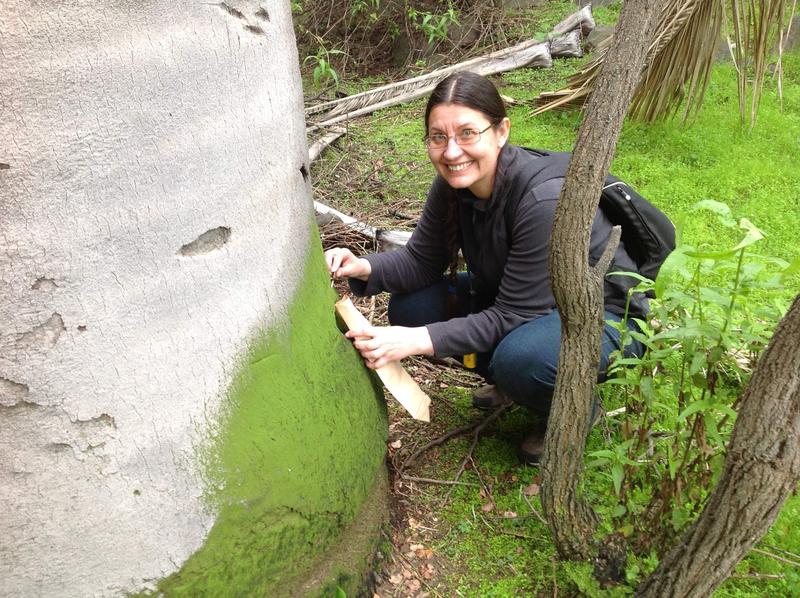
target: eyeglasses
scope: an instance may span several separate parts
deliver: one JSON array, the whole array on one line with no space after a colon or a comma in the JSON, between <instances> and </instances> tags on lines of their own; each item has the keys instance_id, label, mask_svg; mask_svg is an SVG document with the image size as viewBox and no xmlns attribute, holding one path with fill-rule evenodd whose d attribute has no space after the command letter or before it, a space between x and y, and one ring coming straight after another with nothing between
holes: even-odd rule
<instances>
[{"instance_id":1,"label":"eyeglasses","mask_svg":"<svg viewBox=\"0 0 800 598\"><path fill-rule=\"evenodd\" d=\"M491 124L484 129L480 131L473 129L467 128L460 131L453 136L449 136L439 133L424 136L423 140L428 148L439 149L447 147L450 139L453 138L458 146L463 146L475 144L481 139L481 134L492 128Z\"/></svg>"}]
</instances>

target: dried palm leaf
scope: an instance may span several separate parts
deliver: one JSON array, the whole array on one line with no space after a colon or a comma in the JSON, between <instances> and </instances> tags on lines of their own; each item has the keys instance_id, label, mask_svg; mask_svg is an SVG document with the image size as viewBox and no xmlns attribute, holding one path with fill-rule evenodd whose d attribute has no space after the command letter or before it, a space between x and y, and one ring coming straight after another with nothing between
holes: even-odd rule
<instances>
[{"instance_id":1,"label":"dried palm leaf","mask_svg":"<svg viewBox=\"0 0 800 598\"><path fill-rule=\"evenodd\" d=\"M786 0L751 0L743 3L733 0L734 29L739 79L739 99L740 119L743 125L748 119L747 108L748 83L750 83L750 104L749 119L751 128L755 125L764 79L771 56L770 49L776 46L778 55L775 72L778 82L779 94L781 89L781 63L784 35L783 25L786 19ZM793 2L789 15L793 15L797 2Z\"/></svg>"},{"instance_id":2,"label":"dried palm leaf","mask_svg":"<svg viewBox=\"0 0 800 598\"><path fill-rule=\"evenodd\" d=\"M702 104L708 83L714 55L725 18L726 4L724 0L668 0L662 10L657 34L650 46L645 71L633 99L629 113L635 118L649 122L672 115L683 105L683 120L697 113ZM748 81L752 85L750 119L754 123L769 56L769 49L774 42L777 30L780 50L783 33L781 26L785 18L784 0L732 0L732 17L735 43L731 46L738 73L741 119L745 121ZM566 87L559 91L541 94L536 100L539 105L534 115L556 108L582 106L591 93L596 78L602 66L610 40L606 40L607 45L600 48L597 57L569 79ZM775 75L780 77L779 67Z\"/></svg>"}]
</instances>

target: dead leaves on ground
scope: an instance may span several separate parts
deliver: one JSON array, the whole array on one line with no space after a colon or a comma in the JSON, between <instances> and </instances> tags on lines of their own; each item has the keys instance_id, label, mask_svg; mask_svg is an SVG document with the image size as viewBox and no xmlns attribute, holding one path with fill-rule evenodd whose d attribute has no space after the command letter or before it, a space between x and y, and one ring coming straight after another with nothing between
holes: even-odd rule
<instances>
[{"instance_id":1,"label":"dead leaves on ground","mask_svg":"<svg viewBox=\"0 0 800 598\"><path fill-rule=\"evenodd\" d=\"M384 581L376 589L373 598L384 598L400 596L412 596L416 598L425 598L430 596L431 590L429 584L439 571L434 559L435 555L433 549L420 542L406 540L400 545L394 544L400 548L400 552L396 553L399 558L395 560L395 565L388 574L385 573ZM418 523L415 519L409 518L409 529L415 527L412 523Z\"/></svg>"}]
</instances>

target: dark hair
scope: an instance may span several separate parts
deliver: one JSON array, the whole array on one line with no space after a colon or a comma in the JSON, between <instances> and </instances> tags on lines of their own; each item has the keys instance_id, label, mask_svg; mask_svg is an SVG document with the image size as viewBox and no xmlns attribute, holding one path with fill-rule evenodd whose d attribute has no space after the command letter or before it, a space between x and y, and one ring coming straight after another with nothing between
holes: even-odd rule
<instances>
[{"instance_id":1,"label":"dark hair","mask_svg":"<svg viewBox=\"0 0 800 598\"><path fill-rule=\"evenodd\" d=\"M483 76L470 72L458 72L447 77L438 83L429 97L425 111L425 131L427 135L429 115L435 106L442 104L458 104L475 110L484 114L494 127L507 117L504 103L493 83ZM458 202L454 190L450 187L445 229L446 240L449 259L448 274L450 285L447 300L449 317L455 317L457 306L456 281L457 277L459 244L458 239Z\"/></svg>"},{"instance_id":2,"label":"dark hair","mask_svg":"<svg viewBox=\"0 0 800 598\"><path fill-rule=\"evenodd\" d=\"M428 119L433 108L440 104L452 103L462 105L480 112L486 116L492 125L498 125L506 116L506 110L502 98L493 83L483 76L470 72L459 72L448 76L437 84L430 96L425 109L425 131L428 132Z\"/></svg>"}]
</instances>

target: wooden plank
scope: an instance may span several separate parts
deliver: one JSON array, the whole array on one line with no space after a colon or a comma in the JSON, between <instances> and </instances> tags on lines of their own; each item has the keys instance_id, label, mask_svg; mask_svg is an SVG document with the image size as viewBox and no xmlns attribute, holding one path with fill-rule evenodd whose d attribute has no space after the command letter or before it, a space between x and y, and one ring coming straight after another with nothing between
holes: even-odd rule
<instances>
[{"instance_id":1,"label":"wooden plank","mask_svg":"<svg viewBox=\"0 0 800 598\"><path fill-rule=\"evenodd\" d=\"M386 388L390 393L406 410L413 418L421 421L430 422L429 410L430 400L428 396L402 367L399 362L395 361L375 370ZM335 304L336 311L343 320L350 330L366 327L369 323L353 304L348 296L345 296Z\"/></svg>"}]
</instances>

